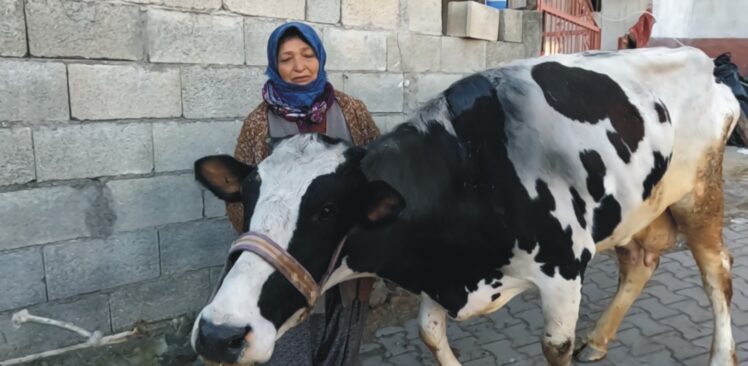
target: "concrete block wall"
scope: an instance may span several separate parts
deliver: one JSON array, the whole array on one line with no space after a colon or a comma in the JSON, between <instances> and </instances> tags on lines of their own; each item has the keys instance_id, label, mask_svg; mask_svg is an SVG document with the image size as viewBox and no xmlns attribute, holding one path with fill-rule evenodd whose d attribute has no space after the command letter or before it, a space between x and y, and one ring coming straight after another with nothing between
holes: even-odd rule
<instances>
[{"instance_id":1,"label":"concrete block wall","mask_svg":"<svg viewBox=\"0 0 748 366\"><path fill-rule=\"evenodd\" d=\"M492 42L442 36L441 0L0 0L0 361L77 342L65 332L32 324L15 331L9 322L13 312L21 308L109 333L126 329L138 320L157 321L196 311L207 301L234 234L225 217L224 204L196 185L190 170L195 159L208 154L233 152L242 119L261 101L260 89L264 81L266 39L274 27L290 19L306 21L319 31L327 48L329 77L334 86L365 101L383 131L393 128L422 103L467 74L511 60L536 54L539 49L539 18L530 13L506 15L502 31L511 42Z\"/></svg>"}]
</instances>

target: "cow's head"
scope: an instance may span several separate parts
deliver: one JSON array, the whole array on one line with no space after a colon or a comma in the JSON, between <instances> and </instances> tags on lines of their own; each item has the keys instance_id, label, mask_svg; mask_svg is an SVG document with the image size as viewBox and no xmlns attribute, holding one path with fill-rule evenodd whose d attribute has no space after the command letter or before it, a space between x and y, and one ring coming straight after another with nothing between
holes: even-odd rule
<instances>
[{"instance_id":1,"label":"cow's head","mask_svg":"<svg viewBox=\"0 0 748 366\"><path fill-rule=\"evenodd\" d=\"M196 179L218 197L228 202L241 202L244 208L244 230L264 234L282 247L308 270L317 282L327 270L337 244L354 225L379 225L395 217L405 205L402 196L387 184L380 181L368 182L360 168L360 161L366 150L321 135L307 134L284 139L275 146L271 155L256 167L245 165L228 156L211 156L200 159L195 164ZM254 253L243 252L228 270L213 298L197 317L192 334L193 346L200 355L211 361L247 364L267 361L271 356L275 340L300 321L300 315L307 306L305 297L282 275Z\"/></svg>"}]
</instances>

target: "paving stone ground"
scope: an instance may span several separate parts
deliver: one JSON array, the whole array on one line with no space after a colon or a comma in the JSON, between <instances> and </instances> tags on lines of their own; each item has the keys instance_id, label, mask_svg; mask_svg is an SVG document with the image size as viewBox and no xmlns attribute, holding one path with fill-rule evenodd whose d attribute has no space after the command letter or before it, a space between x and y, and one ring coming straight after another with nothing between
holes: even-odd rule
<instances>
[{"instance_id":1,"label":"paving stone ground","mask_svg":"<svg viewBox=\"0 0 748 366\"><path fill-rule=\"evenodd\" d=\"M663 256L659 268L623 321L615 341L611 342L607 358L591 365L641 365L664 366L673 365L702 366L707 364L713 326L710 304L701 286L700 275L691 253L681 248ZM494 314L459 323L450 322L448 332L451 346L459 351L459 360L466 366L511 365L546 365L539 341L542 333L543 319L537 294L525 293L510 301L508 305ZM734 295L732 304L733 328L740 364L748 364L748 193L748 150L728 148L725 161L725 187L726 207L724 237L734 257L733 278ZM432 355L419 339L416 319L378 329L371 341L361 346L361 366L396 366L437 365ZM591 329L614 294L617 286L617 265L613 256L600 254L590 264L585 280L577 336L583 336Z\"/></svg>"}]
</instances>

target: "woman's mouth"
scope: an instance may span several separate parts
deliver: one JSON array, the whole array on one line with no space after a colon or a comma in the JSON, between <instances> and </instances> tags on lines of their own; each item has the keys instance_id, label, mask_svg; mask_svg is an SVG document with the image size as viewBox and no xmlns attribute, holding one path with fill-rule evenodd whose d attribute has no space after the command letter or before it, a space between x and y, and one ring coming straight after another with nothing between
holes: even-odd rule
<instances>
[{"instance_id":1,"label":"woman's mouth","mask_svg":"<svg viewBox=\"0 0 748 366\"><path fill-rule=\"evenodd\" d=\"M303 83L312 81L310 76L299 76L297 77L292 78L292 81L296 83Z\"/></svg>"}]
</instances>

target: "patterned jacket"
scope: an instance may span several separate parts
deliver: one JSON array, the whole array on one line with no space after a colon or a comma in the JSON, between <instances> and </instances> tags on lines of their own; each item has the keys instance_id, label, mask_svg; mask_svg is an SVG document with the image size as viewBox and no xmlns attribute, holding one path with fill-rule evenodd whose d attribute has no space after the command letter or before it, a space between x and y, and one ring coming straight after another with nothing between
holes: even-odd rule
<instances>
[{"instance_id":1,"label":"patterned jacket","mask_svg":"<svg viewBox=\"0 0 748 366\"><path fill-rule=\"evenodd\" d=\"M268 135L268 105L263 101L244 121L237 143L235 153L235 159L247 164L256 165L268 155L267 139ZM359 145L367 144L377 138L380 132L363 102L339 91L335 91L336 100L343 113L354 144ZM236 231L241 232L243 225L243 208L241 203L228 203L227 210L229 219Z\"/></svg>"}]
</instances>

